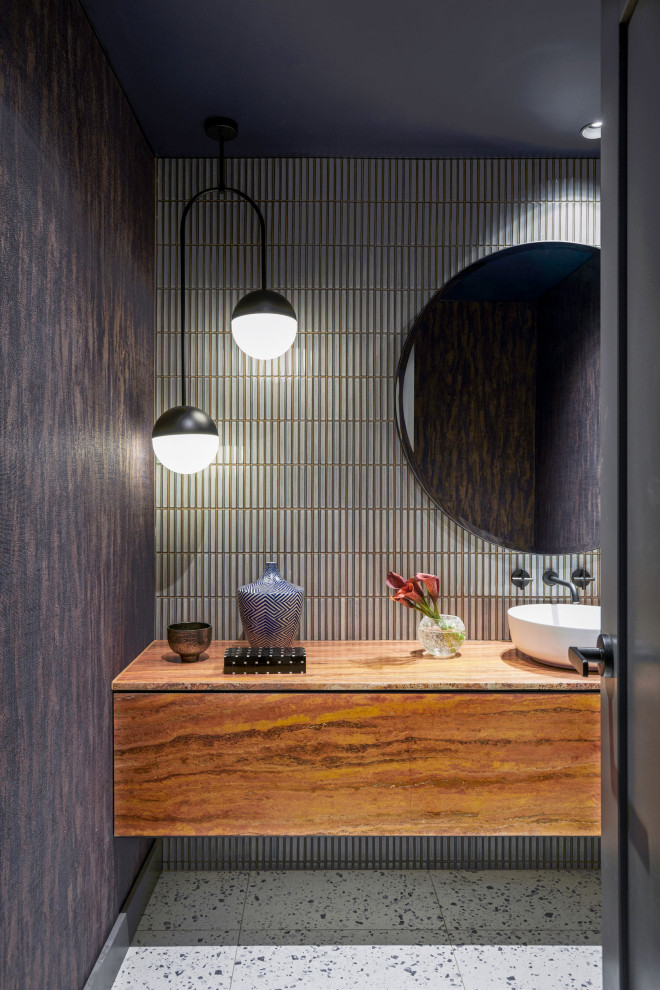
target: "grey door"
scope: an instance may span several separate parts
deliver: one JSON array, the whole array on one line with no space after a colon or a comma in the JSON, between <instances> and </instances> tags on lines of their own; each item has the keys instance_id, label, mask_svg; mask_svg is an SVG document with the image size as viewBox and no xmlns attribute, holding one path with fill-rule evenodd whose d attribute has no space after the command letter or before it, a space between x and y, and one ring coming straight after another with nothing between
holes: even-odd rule
<instances>
[{"instance_id":1,"label":"grey door","mask_svg":"<svg viewBox=\"0 0 660 990\"><path fill-rule=\"evenodd\" d=\"M657 990L660 986L660 128L660 0L603 0L602 279L603 348L602 397L602 629L616 637L612 676L602 680L604 990Z\"/></svg>"}]
</instances>

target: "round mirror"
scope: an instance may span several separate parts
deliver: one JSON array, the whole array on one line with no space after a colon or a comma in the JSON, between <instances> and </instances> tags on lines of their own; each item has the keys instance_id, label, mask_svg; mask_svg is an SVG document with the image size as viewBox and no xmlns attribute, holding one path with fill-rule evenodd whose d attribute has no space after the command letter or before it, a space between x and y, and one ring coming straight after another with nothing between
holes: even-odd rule
<instances>
[{"instance_id":1,"label":"round mirror","mask_svg":"<svg viewBox=\"0 0 660 990\"><path fill-rule=\"evenodd\" d=\"M466 268L440 289L418 316L405 343L397 374L397 424L405 453L416 476L433 501L460 525L482 538L511 549L549 554L581 552L599 547L600 251L594 247L564 242L536 242L499 251Z\"/></svg>"}]
</instances>

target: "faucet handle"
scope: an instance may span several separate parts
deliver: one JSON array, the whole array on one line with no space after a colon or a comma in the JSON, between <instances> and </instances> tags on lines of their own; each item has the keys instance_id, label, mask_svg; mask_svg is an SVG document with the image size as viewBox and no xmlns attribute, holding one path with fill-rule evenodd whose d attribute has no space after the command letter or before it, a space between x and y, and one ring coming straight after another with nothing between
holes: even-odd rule
<instances>
[{"instance_id":1,"label":"faucet handle","mask_svg":"<svg viewBox=\"0 0 660 990\"><path fill-rule=\"evenodd\" d=\"M584 568L577 568L572 572L571 579L575 585L585 591L590 583L594 582L595 578L590 576L589 572Z\"/></svg>"},{"instance_id":2,"label":"faucet handle","mask_svg":"<svg viewBox=\"0 0 660 990\"><path fill-rule=\"evenodd\" d=\"M525 590L526 586L532 583L532 578L528 571L523 568L519 567L511 573L511 580L512 584L521 590Z\"/></svg>"}]
</instances>

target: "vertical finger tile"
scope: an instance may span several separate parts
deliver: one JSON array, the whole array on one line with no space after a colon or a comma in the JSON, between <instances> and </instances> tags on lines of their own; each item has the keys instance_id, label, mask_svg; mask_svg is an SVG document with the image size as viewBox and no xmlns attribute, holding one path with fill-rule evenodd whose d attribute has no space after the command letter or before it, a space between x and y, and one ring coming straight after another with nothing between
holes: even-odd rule
<instances>
[{"instance_id":1,"label":"vertical finger tile","mask_svg":"<svg viewBox=\"0 0 660 990\"><path fill-rule=\"evenodd\" d=\"M540 578L547 565L566 577L577 566L585 566L596 579L583 600L598 602L599 552L543 559L497 548L469 534L433 505L409 469L396 432L394 380L402 345L416 315L439 286L464 266L497 250L521 242L557 238L599 244L599 163L593 159L228 159L228 180L254 197L263 210L267 227L269 285L289 298L298 313L299 332L291 351L273 362L251 361L235 347L230 330L231 310L240 297L258 285L258 243L254 219L245 205L210 194L191 212L188 256L190 293L186 307L192 330L185 349L192 400L205 406L217 422L221 439L217 460L198 476L175 476L156 466L157 637L164 637L170 619L210 619L216 638L235 638L242 634L234 595L238 586L260 575L267 554L276 557L286 578L304 586L307 598L300 629L302 639L415 638L416 615L389 602L383 576L392 568L407 574L422 568L442 576L442 608L462 615L471 639L507 638L506 611L523 596L510 585L511 570L524 565L534 578L526 598L546 596ZM156 414L180 401L177 232L180 212L191 193L214 182L216 163L205 159L159 160Z\"/></svg>"}]
</instances>

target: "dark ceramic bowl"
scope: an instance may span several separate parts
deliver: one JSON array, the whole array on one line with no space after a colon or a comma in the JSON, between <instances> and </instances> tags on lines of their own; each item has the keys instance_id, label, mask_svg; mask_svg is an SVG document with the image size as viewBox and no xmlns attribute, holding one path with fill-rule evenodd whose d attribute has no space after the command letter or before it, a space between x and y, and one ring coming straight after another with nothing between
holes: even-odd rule
<instances>
[{"instance_id":1,"label":"dark ceramic bowl","mask_svg":"<svg viewBox=\"0 0 660 990\"><path fill-rule=\"evenodd\" d=\"M170 624L167 629L168 637L168 643L172 651L180 655L182 661L189 662L197 661L202 653L207 649L211 642L212 634L212 627L209 623L189 622Z\"/></svg>"}]
</instances>

